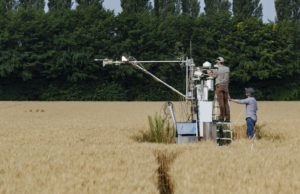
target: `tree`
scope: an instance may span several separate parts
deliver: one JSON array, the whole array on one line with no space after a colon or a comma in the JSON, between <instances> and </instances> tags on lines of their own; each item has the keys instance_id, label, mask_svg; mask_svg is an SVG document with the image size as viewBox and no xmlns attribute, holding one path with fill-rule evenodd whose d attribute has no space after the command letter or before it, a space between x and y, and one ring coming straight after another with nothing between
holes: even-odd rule
<instances>
[{"instance_id":1,"label":"tree","mask_svg":"<svg viewBox=\"0 0 300 194\"><path fill-rule=\"evenodd\" d=\"M181 11L181 0L154 0L154 12L157 17L160 16L164 17L172 15L179 15Z\"/></svg>"},{"instance_id":2,"label":"tree","mask_svg":"<svg viewBox=\"0 0 300 194\"><path fill-rule=\"evenodd\" d=\"M260 2L260 0L233 0L233 12L234 16L241 20L245 20L248 19L253 16L258 18L262 18L262 5Z\"/></svg>"},{"instance_id":3,"label":"tree","mask_svg":"<svg viewBox=\"0 0 300 194\"><path fill-rule=\"evenodd\" d=\"M294 5L292 9L292 16L294 19L295 20L299 21L300 19L300 1L298 0L293 0L293 5Z\"/></svg>"},{"instance_id":4,"label":"tree","mask_svg":"<svg viewBox=\"0 0 300 194\"><path fill-rule=\"evenodd\" d=\"M132 13L136 13L145 11L149 9L150 5L149 0L121 0L121 6L124 12Z\"/></svg>"},{"instance_id":5,"label":"tree","mask_svg":"<svg viewBox=\"0 0 300 194\"><path fill-rule=\"evenodd\" d=\"M72 0L48 0L48 7L50 11L52 10L63 9L61 8L66 9L71 9L72 5Z\"/></svg>"},{"instance_id":6,"label":"tree","mask_svg":"<svg viewBox=\"0 0 300 194\"><path fill-rule=\"evenodd\" d=\"M200 12L200 7L201 9L200 2L197 0L192 0L191 3L191 14L189 14L193 17L198 17Z\"/></svg>"},{"instance_id":7,"label":"tree","mask_svg":"<svg viewBox=\"0 0 300 194\"><path fill-rule=\"evenodd\" d=\"M159 16L159 0L154 0L154 12L157 17Z\"/></svg>"},{"instance_id":8,"label":"tree","mask_svg":"<svg viewBox=\"0 0 300 194\"><path fill-rule=\"evenodd\" d=\"M102 8L103 2L105 0L76 0L76 4L77 3L79 7L86 6L92 6L90 5L98 6Z\"/></svg>"},{"instance_id":9,"label":"tree","mask_svg":"<svg viewBox=\"0 0 300 194\"><path fill-rule=\"evenodd\" d=\"M275 0L275 6L277 15L277 19L278 21L289 20L294 20L292 21L299 20L300 18L300 1L298 0Z\"/></svg>"},{"instance_id":10,"label":"tree","mask_svg":"<svg viewBox=\"0 0 300 194\"><path fill-rule=\"evenodd\" d=\"M44 0L19 0L19 6L26 8L40 9L44 9L45 5L45 4Z\"/></svg>"},{"instance_id":11,"label":"tree","mask_svg":"<svg viewBox=\"0 0 300 194\"><path fill-rule=\"evenodd\" d=\"M206 13L206 15L213 15L220 12L226 11L228 12L231 6L231 3L227 0L205 0L205 7L204 9Z\"/></svg>"},{"instance_id":12,"label":"tree","mask_svg":"<svg viewBox=\"0 0 300 194\"><path fill-rule=\"evenodd\" d=\"M199 16L200 8L200 2L197 0L181 0L182 13L185 14L187 14L193 17L197 17Z\"/></svg>"},{"instance_id":13,"label":"tree","mask_svg":"<svg viewBox=\"0 0 300 194\"><path fill-rule=\"evenodd\" d=\"M13 10L16 9L17 5L17 1L15 0L0 0L0 12L9 10Z\"/></svg>"},{"instance_id":14,"label":"tree","mask_svg":"<svg viewBox=\"0 0 300 194\"><path fill-rule=\"evenodd\" d=\"M157 0L154 9L154 14L149 14L149 10L132 14L125 11L116 16L112 11L105 10L102 6L102 0L77 0L80 4L77 10L63 9L59 6L67 0L50 0L50 12L45 13L43 9L38 9L30 3L38 0L23 0L22 8L14 10L11 5L7 7L6 3L14 0L0 0L0 100L178 100L178 96L163 86L142 73L127 65L102 67L102 64L96 63L93 59L100 58L118 59L122 56L133 56L139 60L148 60L152 59L169 60L189 55L190 39L193 44L193 58L197 66L208 60L212 62L218 56L224 56L227 65L231 68L231 89L233 97L241 97L243 87L252 86L256 88L258 99L269 100L300 100L300 94L300 62L299 58L300 24L299 20L291 19L265 24L262 20L252 16L243 20L231 16L229 0L217 1L207 1L206 9L207 15L202 14L197 17L197 11L193 12L193 2L198 4L198 1L167 0ZM182 92L185 88L184 79L186 69L174 64L143 64L145 68ZM290 13L296 13L295 5ZM157 8L159 17L155 17Z\"/></svg>"},{"instance_id":15,"label":"tree","mask_svg":"<svg viewBox=\"0 0 300 194\"><path fill-rule=\"evenodd\" d=\"M216 13L218 8L218 1L220 0L204 0L205 4L205 8L204 8L206 15L212 15Z\"/></svg>"},{"instance_id":16,"label":"tree","mask_svg":"<svg viewBox=\"0 0 300 194\"><path fill-rule=\"evenodd\" d=\"M227 0L220 0L219 6L220 4L219 8L219 12L229 12L232 4Z\"/></svg>"},{"instance_id":17,"label":"tree","mask_svg":"<svg viewBox=\"0 0 300 194\"><path fill-rule=\"evenodd\" d=\"M300 1L298 0L276 0L275 2L275 6L277 14L277 20L279 25L280 23L280 26L284 26L286 27L288 26L293 30L285 32L290 34L290 36L293 37L293 48L295 55L293 58L299 59L291 62L291 63L295 63L297 64L299 68L300 62L300 48L299 44L300 38Z\"/></svg>"}]
</instances>

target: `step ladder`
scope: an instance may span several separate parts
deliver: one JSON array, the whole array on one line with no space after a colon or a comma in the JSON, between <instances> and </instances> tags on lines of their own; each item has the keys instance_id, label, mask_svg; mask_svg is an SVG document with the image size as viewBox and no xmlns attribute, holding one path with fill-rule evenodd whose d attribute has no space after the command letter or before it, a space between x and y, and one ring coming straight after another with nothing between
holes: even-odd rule
<instances>
[{"instance_id":1,"label":"step ladder","mask_svg":"<svg viewBox=\"0 0 300 194\"><path fill-rule=\"evenodd\" d=\"M220 146L222 145L229 144L231 143L233 139L232 136L232 126L231 121L229 122L222 122L218 121L219 119L220 114L219 111L219 105L217 99L216 93L215 93L213 105L213 119L216 130L215 128L216 133L215 138L215 139ZM230 106L230 102L228 102L229 104L229 108Z\"/></svg>"}]
</instances>

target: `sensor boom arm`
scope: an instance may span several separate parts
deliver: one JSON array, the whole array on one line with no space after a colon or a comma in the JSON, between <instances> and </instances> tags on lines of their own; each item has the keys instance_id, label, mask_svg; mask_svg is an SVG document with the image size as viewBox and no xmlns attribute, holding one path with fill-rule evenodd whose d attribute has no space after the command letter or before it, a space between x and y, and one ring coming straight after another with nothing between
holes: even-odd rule
<instances>
[{"instance_id":1,"label":"sensor boom arm","mask_svg":"<svg viewBox=\"0 0 300 194\"><path fill-rule=\"evenodd\" d=\"M93 61L102 61L103 63L103 67L109 64L113 64L117 65L124 64L130 64L134 67L140 70L144 73L152 77L153 79L169 88L170 89L174 92L181 96L182 96L185 100L186 96L176 89L160 79L156 76L150 72L140 65L138 64L141 63L182 63L186 61L137 61L135 60L131 61L125 57L123 55L122 57L122 61L115 61L108 59L96 59Z\"/></svg>"}]
</instances>

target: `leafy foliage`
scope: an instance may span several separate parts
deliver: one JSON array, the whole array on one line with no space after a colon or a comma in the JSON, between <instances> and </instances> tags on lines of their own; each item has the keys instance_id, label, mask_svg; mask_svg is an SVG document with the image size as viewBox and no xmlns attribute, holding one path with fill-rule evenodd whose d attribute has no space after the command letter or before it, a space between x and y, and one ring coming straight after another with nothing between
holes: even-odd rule
<instances>
[{"instance_id":1,"label":"leafy foliage","mask_svg":"<svg viewBox=\"0 0 300 194\"><path fill-rule=\"evenodd\" d=\"M49 10L50 10L53 11L51 10L62 9L71 9L72 5L72 1L70 0L48 0L48 6Z\"/></svg>"},{"instance_id":2,"label":"leafy foliage","mask_svg":"<svg viewBox=\"0 0 300 194\"><path fill-rule=\"evenodd\" d=\"M192 0L155 0L153 9L148 1L121 1L125 11L117 15L102 6L102 0L77 0L79 5L76 10L70 10L70 1L49 1L50 11L46 13L41 8L40 1L22 1L18 8L17 2L13 0L8 1L0 0L0 100L178 100L178 96L146 75L129 66L108 66L104 68L101 64L94 62L93 58L104 58L119 59L122 55L133 56L137 59L144 60L155 59L160 60L175 59L192 55L197 65L201 65L205 61L215 61L216 57L221 56L225 57L225 64L231 68L231 78L230 89L231 97L236 98L243 97L245 87L253 86L257 92L256 97L260 100L299 100L300 86L299 78L300 72L299 63L300 53L299 44L300 24L296 12L285 14L284 18L291 18L279 20L275 23L263 23L254 10L259 10L259 1L252 1L246 17L238 17L237 12L245 12L244 7L234 6L234 17L230 11L230 3L226 1L213 1L204 8L208 13L199 15L197 5L200 9L200 2ZM177 64L144 64L145 68L179 90L184 91L185 69ZM242 3L243 1L234 0L234 3ZM189 51L191 41L193 51ZM290 10L295 10L296 3Z\"/></svg>"},{"instance_id":3,"label":"leafy foliage","mask_svg":"<svg viewBox=\"0 0 300 194\"><path fill-rule=\"evenodd\" d=\"M163 118L156 113L154 117L148 116L149 129L150 130L146 132L142 132L142 134L141 138L138 138L139 141L151 142L160 143L174 143L175 141L175 131L173 127L171 127L167 118Z\"/></svg>"},{"instance_id":4,"label":"leafy foliage","mask_svg":"<svg viewBox=\"0 0 300 194\"><path fill-rule=\"evenodd\" d=\"M300 1L298 0L275 0L275 6L277 14L277 18L279 21L288 20L292 20L296 21L297 19L299 22L300 18Z\"/></svg>"},{"instance_id":5,"label":"leafy foliage","mask_svg":"<svg viewBox=\"0 0 300 194\"><path fill-rule=\"evenodd\" d=\"M260 2L260 0L233 0L233 12L235 16L242 20L248 19L253 16L259 18L263 17L262 16L262 5Z\"/></svg>"},{"instance_id":6,"label":"leafy foliage","mask_svg":"<svg viewBox=\"0 0 300 194\"><path fill-rule=\"evenodd\" d=\"M206 6L205 7L205 11L206 15L211 16L216 14L220 12L224 12L225 10L225 12L229 11L230 7L231 7L231 3L227 0L204 0Z\"/></svg>"}]
</instances>

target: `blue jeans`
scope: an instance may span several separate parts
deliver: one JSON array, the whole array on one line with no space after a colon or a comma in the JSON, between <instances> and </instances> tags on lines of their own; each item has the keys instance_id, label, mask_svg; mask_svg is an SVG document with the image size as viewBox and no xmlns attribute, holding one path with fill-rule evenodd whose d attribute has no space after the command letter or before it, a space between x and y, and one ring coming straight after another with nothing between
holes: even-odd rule
<instances>
[{"instance_id":1,"label":"blue jeans","mask_svg":"<svg viewBox=\"0 0 300 194\"><path fill-rule=\"evenodd\" d=\"M248 117L246 118L247 126L247 135L250 139L251 138L254 136L254 127L256 123L257 122L252 119L253 118Z\"/></svg>"}]
</instances>

